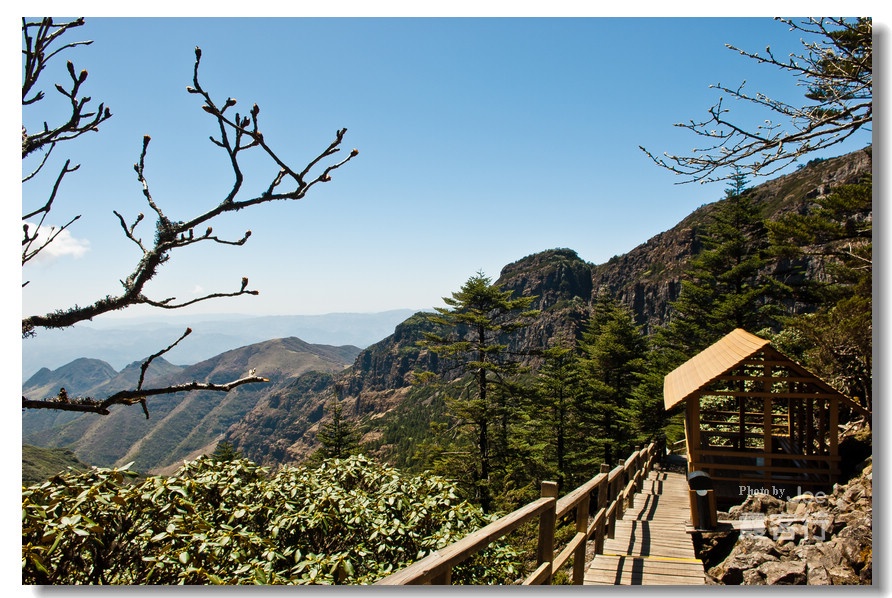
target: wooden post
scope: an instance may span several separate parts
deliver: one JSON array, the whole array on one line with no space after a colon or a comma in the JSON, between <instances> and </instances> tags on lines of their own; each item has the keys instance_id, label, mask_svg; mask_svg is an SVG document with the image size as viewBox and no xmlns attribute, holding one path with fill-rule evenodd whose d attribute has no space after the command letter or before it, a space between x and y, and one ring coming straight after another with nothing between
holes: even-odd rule
<instances>
[{"instance_id":1,"label":"wooden post","mask_svg":"<svg viewBox=\"0 0 892 598\"><path fill-rule=\"evenodd\" d=\"M772 399L765 396L763 404L763 452L767 455L772 454L773 434L773 428ZM773 476L771 472L772 460L770 456L766 456L764 460L764 464L766 468L764 472L764 479L771 480Z\"/></svg>"},{"instance_id":2,"label":"wooden post","mask_svg":"<svg viewBox=\"0 0 892 598\"><path fill-rule=\"evenodd\" d=\"M573 585L582 585L585 573L585 561L587 541L583 541L575 551L573 559L573 570L572 581ZM577 506L576 513L576 533L587 534L588 528L590 496L587 493Z\"/></svg>"},{"instance_id":3,"label":"wooden post","mask_svg":"<svg viewBox=\"0 0 892 598\"><path fill-rule=\"evenodd\" d=\"M452 571L450 566L444 572L437 576L432 579L430 583L433 585L451 585L451 575Z\"/></svg>"},{"instance_id":4,"label":"wooden post","mask_svg":"<svg viewBox=\"0 0 892 598\"><path fill-rule=\"evenodd\" d=\"M608 502L609 485L608 484L609 466L605 463L600 465L600 473L605 474L605 478L598 488L597 509L599 512L603 510L605 514ZM602 517L601 522L598 526L595 538L595 551L597 555L603 553L606 528L606 517Z\"/></svg>"},{"instance_id":5,"label":"wooden post","mask_svg":"<svg viewBox=\"0 0 892 598\"><path fill-rule=\"evenodd\" d=\"M700 415L700 394L697 393L687 399L686 404L686 425L685 429L688 442L688 473L702 469L701 458Z\"/></svg>"},{"instance_id":6,"label":"wooden post","mask_svg":"<svg viewBox=\"0 0 892 598\"><path fill-rule=\"evenodd\" d=\"M829 482L831 484L836 481L836 477L838 474L838 463L833 458L838 456L839 452L838 444L839 438L839 401L835 396L829 399L829 453L831 458L828 463L830 471Z\"/></svg>"},{"instance_id":7,"label":"wooden post","mask_svg":"<svg viewBox=\"0 0 892 598\"><path fill-rule=\"evenodd\" d=\"M616 518L622 521L625 509L624 491L628 481L628 475L626 467L624 462L621 472L615 479L616 488L614 491L613 495L616 501L616 506L615 510Z\"/></svg>"},{"instance_id":8,"label":"wooden post","mask_svg":"<svg viewBox=\"0 0 892 598\"><path fill-rule=\"evenodd\" d=\"M618 475L611 480L610 480L608 472L608 509L610 513L608 520L608 524L607 537L613 540L615 532L618 505L616 501L616 494L617 481L622 477Z\"/></svg>"},{"instance_id":9,"label":"wooden post","mask_svg":"<svg viewBox=\"0 0 892 598\"><path fill-rule=\"evenodd\" d=\"M541 565L544 563L553 563L554 557L554 539L556 520L556 509L558 490L558 483L550 481L543 481L541 485L541 496L544 498L551 498L553 499L549 508L540 515L537 565ZM550 571L543 581L544 584L550 585L552 581L553 571Z\"/></svg>"}]
</instances>

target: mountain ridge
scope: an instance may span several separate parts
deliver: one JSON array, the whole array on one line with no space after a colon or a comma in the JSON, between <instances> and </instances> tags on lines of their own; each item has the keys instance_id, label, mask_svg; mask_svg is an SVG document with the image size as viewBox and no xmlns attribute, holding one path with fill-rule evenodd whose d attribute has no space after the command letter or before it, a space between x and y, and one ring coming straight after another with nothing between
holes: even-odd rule
<instances>
[{"instance_id":1,"label":"mountain ridge","mask_svg":"<svg viewBox=\"0 0 892 598\"><path fill-rule=\"evenodd\" d=\"M303 460L319 445L314 437L324 414L324 403L335 397L343 404L345 416L362 424L368 441L382 437L382 427L407 400L429 400L413 393L414 373L419 369L448 374L447 364L417 344L433 326L429 313L417 312L395 325L392 334L357 351L352 363L319 371L285 372L287 368L269 365L279 377L263 389L237 390L224 397L185 397L179 406L161 400L150 405L154 416L164 420L173 439L162 439L160 429L149 438L132 439L126 451L114 452L101 432L103 424L92 423L89 430L63 426L55 429L61 445L87 437L106 448L91 448L93 456L117 463L148 451L157 456L142 461L156 468L168 466L171 461L207 446L210 438L230 439L244 455L264 465ZM511 350L545 346L562 337L577 338L598 292L604 290L630 307L637 321L649 331L667 320L671 302L678 298L685 262L699 251L699 238L705 221L718 202L703 205L669 229L603 264L592 264L580 258L574 250L565 248L549 249L526 256L503 267L495 283L519 296L536 296L534 307L543 311L540 317L510 340ZM768 218L796 209L838 185L851 182L872 167L869 148L829 160L812 162L795 172L761 184L747 191ZM217 357L185 369L181 374L208 380L219 374L216 364L229 373L248 371L250 350L239 356ZM141 424L139 410L132 410L115 424L131 438ZM378 446L380 456L388 458L387 446ZM201 435L194 431L199 424L208 427Z\"/></svg>"},{"instance_id":2,"label":"mountain ridge","mask_svg":"<svg viewBox=\"0 0 892 598\"><path fill-rule=\"evenodd\" d=\"M90 414L57 413L50 410L26 411L23 415L23 441L37 446L69 448L83 461L96 465L111 466L134 460L136 468L143 471L181 461L182 457L218 437L254 405L259 395L290 380L312 371L338 371L349 365L361 349L349 346L314 345L293 337L274 339L227 351L191 366L179 367L153 377L151 385L162 386L195 380L222 382L243 377L251 368L270 380L269 384L241 386L224 395L207 391L196 391L152 398L148 404L151 416L147 420L141 410L116 406L109 415L100 417ZM55 424L49 427L39 425L49 412L55 419ZM109 381L121 378L115 375L87 392L107 387ZM133 378L130 388L137 385Z\"/></svg>"},{"instance_id":3,"label":"mountain ridge","mask_svg":"<svg viewBox=\"0 0 892 598\"><path fill-rule=\"evenodd\" d=\"M720 200L701 206L677 224L622 255L597 265L584 261L572 248L551 249L532 254L504 266L495 284L517 296L536 296L532 307L543 311L538 318L507 341L511 351L547 346L561 337L577 338L598 292L604 290L631 308L636 320L648 332L667 320L671 303L679 296L685 263L700 250L699 236L706 220ZM396 327L394 334L362 350L352 367L335 376L330 385L293 403L296 410L277 413L278 421L270 421L263 400L224 436L248 456L264 464L302 460L319 444L314 440L318 424L307 420L306 413L320 414L325 402L336 396L344 405L347 416L365 425L367 439L380 435L382 422L405 400L412 396L412 373L417 369L443 374L446 369L436 356L417 346L432 325L425 313L418 313ZM747 191L766 218L775 218L786 211L802 209L802 205L842 184L851 183L873 167L870 148L839 157L810 163L797 171L763 183ZM255 423L261 420L266 424L263 435L254 435ZM390 458L384 446L379 457Z\"/></svg>"}]
</instances>

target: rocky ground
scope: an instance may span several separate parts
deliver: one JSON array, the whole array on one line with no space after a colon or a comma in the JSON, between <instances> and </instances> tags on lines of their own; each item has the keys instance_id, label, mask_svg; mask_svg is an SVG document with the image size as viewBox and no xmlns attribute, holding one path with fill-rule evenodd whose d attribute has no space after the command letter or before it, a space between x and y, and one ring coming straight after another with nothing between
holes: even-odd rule
<instances>
[{"instance_id":1,"label":"rocky ground","mask_svg":"<svg viewBox=\"0 0 892 598\"><path fill-rule=\"evenodd\" d=\"M861 473L845 484L837 485L829 496L804 494L786 501L767 494L750 495L743 504L731 508L728 513L719 512L719 519L738 519L745 528L742 532L710 534L702 539L701 555L707 567L707 578L710 583L728 585L872 585L872 459L868 459Z\"/></svg>"}]
</instances>

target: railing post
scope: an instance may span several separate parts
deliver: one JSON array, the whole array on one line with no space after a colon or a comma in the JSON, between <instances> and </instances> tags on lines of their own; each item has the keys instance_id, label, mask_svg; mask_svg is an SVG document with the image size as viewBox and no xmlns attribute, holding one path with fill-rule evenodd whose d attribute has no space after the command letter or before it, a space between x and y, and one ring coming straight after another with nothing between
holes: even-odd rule
<instances>
[{"instance_id":1,"label":"railing post","mask_svg":"<svg viewBox=\"0 0 892 598\"><path fill-rule=\"evenodd\" d=\"M628 480L628 473L625 462L623 462L620 473L616 478L617 487L614 493L614 496L616 500L616 507L615 511L616 515L616 519L621 520L623 519L626 503L624 499L624 493Z\"/></svg>"},{"instance_id":2,"label":"railing post","mask_svg":"<svg viewBox=\"0 0 892 598\"><path fill-rule=\"evenodd\" d=\"M540 515L537 565L541 565L546 562L549 563L549 572L542 582L547 585L551 585L553 573L551 569L551 564L554 560L554 540L556 521L556 510L558 490L558 483L551 481L543 481L541 485L541 496L544 498L552 498L553 500L550 507Z\"/></svg>"},{"instance_id":3,"label":"railing post","mask_svg":"<svg viewBox=\"0 0 892 598\"><path fill-rule=\"evenodd\" d=\"M603 554L605 533L607 528L606 511L608 503L609 485L609 478L605 477L598 489L597 508L599 512L603 510L605 516L601 518L601 521L596 530L595 543L595 550L596 554ZM600 473L605 474L609 476L609 465L605 463L600 465Z\"/></svg>"},{"instance_id":4,"label":"railing post","mask_svg":"<svg viewBox=\"0 0 892 598\"><path fill-rule=\"evenodd\" d=\"M585 572L585 565L586 547L588 538L586 538L575 551L573 559L573 570L572 581L573 585L582 585ZM576 511L576 533L588 534L589 507L590 505L590 495L586 493L577 506Z\"/></svg>"},{"instance_id":5,"label":"railing post","mask_svg":"<svg viewBox=\"0 0 892 598\"><path fill-rule=\"evenodd\" d=\"M632 467L631 471L627 472L627 486L630 490L630 494L626 498L625 508L631 508L634 504L635 495L640 491L640 479L641 462L640 445L635 445L632 460Z\"/></svg>"}]
</instances>

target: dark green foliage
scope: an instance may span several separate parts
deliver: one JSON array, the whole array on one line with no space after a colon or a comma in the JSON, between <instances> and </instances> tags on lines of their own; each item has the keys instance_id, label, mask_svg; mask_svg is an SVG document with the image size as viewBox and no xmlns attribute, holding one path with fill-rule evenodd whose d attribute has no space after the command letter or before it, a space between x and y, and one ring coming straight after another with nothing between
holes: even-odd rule
<instances>
[{"instance_id":1,"label":"dark green foliage","mask_svg":"<svg viewBox=\"0 0 892 598\"><path fill-rule=\"evenodd\" d=\"M605 462L612 464L615 459L620 458L634 446L633 417L629 401L643 371L648 345L640 326L636 325L631 310L601 291L597 298L592 317L586 327L579 345L582 356L580 363L583 380L583 389L577 405L581 436L576 455L576 467L585 473L597 471L599 464Z\"/></svg>"},{"instance_id":2,"label":"dark green foliage","mask_svg":"<svg viewBox=\"0 0 892 598\"><path fill-rule=\"evenodd\" d=\"M448 308L436 308L439 315L431 319L445 330L444 334L426 333L422 345L446 359L454 360L458 369L467 375L467 380L459 392L447 401L449 412L460 424L473 429L476 458L465 463L474 468L471 473L477 499L485 511L489 511L491 506L490 478L494 454L506 449L507 425L514 402L510 392L503 387L499 393L490 394L490 388L504 386L517 371L516 357L509 355L505 336L530 323L539 311L528 309L536 297L512 297L512 292L503 290L482 273L478 273L467 281L459 291L443 299Z\"/></svg>"},{"instance_id":3,"label":"dark green foliage","mask_svg":"<svg viewBox=\"0 0 892 598\"><path fill-rule=\"evenodd\" d=\"M233 443L227 440L221 440L216 446L214 452L210 455L211 459L221 462L228 462L243 458L243 456L236 448Z\"/></svg>"},{"instance_id":4,"label":"dark green foliage","mask_svg":"<svg viewBox=\"0 0 892 598\"><path fill-rule=\"evenodd\" d=\"M575 347L566 341L543 351L544 361L537 374L536 381L536 399L529 408L531 437L542 443L542 459L553 471L560 487L565 488L572 468L569 457L574 439L578 436L576 407L582 388L582 383L578 354Z\"/></svg>"},{"instance_id":5,"label":"dark green foliage","mask_svg":"<svg viewBox=\"0 0 892 598\"><path fill-rule=\"evenodd\" d=\"M205 457L185 465L173 477L153 477L138 485L127 482L132 473L125 470L94 469L81 475L63 474L52 481L23 490L22 583L33 584L368 584L483 526L490 520L477 509L459 499L454 486L437 476L409 477L357 455L348 459L324 461L317 469L284 467L273 473L244 459L220 462ZM511 583L517 575L517 555L498 543L464 565L454 568L453 579L458 583Z\"/></svg>"},{"instance_id":6,"label":"dark green foliage","mask_svg":"<svg viewBox=\"0 0 892 598\"><path fill-rule=\"evenodd\" d=\"M799 212L790 213L768 224L775 249L779 255L792 260L806 256L812 260L816 274L804 275L794 289L800 301L819 305L814 311L785 318L783 332L773 339L776 345L850 396L858 397L864 407L872 411L872 178L868 175L856 184L840 186L831 193L817 198L802 207Z\"/></svg>"},{"instance_id":7,"label":"dark green foliage","mask_svg":"<svg viewBox=\"0 0 892 598\"><path fill-rule=\"evenodd\" d=\"M321 424L315 438L323 445L314 456L313 463L317 462L321 459L346 457L359 451L359 444L360 434L356 423L347 419L343 412L343 406L336 397L329 401L327 408L329 418Z\"/></svg>"},{"instance_id":8,"label":"dark green foliage","mask_svg":"<svg viewBox=\"0 0 892 598\"><path fill-rule=\"evenodd\" d=\"M728 188L724 199L716 204L705 227L700 235L702 250L690 260L683 280L680 296L672 305L672 314L662 341L688 359L736 328L757 332L767 329L777 330L785 287L768 275L766 269L771 262L767 233L760 211L752 202L743 176L737 171Z\"/></svg>"}]
</instances>

